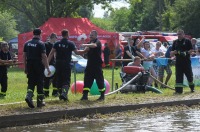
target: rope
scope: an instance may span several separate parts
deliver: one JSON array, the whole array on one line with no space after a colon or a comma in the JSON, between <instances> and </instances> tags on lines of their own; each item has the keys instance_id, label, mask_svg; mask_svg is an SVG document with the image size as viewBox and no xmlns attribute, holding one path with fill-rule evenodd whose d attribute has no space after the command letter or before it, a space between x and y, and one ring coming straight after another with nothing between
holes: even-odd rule
<instances>
[{"instance_id":1,"label":"rope","mask_svg":"<svg viewBox=\"0 0 200 132\"><path fill-rule=\"evenodd\" d=\"M157 82L162 85L172 90L176 90L175 89L163 83L154 77L149 73L149 76Z\"/></svg>"}]
</instances>

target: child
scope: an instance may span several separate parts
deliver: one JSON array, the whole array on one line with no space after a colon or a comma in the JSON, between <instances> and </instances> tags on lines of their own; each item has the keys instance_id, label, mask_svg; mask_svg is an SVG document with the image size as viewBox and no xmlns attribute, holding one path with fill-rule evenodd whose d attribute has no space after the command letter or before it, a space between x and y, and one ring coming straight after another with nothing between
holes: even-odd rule
<instances>
[{"instance_id":1,"label":"child","mask_svg":"<svg viewBox=\"0 0 200 132\"><path fill-rule=\"evenodd\" d=\"M1 42L0 45L1 45L0 56L0 81L1 87L0 98L2 98L6 96L7 86L8 85L7 82L8 77L7 76L7 65L12 63L13 61L11 59L11 55L10 55L8 43L4 42Z\"/></svg>"}]
</instances>

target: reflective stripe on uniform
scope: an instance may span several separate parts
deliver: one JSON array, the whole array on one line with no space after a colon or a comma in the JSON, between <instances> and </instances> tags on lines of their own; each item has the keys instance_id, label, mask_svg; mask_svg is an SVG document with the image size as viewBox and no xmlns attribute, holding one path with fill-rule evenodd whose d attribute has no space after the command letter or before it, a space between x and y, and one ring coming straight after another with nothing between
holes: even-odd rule
<instances>
[{"instance_id":1,"label":"reflective stripe on uniform","mask_svg":"<svg viewBox=\"0 0 200 132\"><path fill-rule=\"evenodd\" d=\"M83 91L90 91L90 88L83 88Z\"/></svg>"},{"instance_id":2,"label":"reflective stripe on uniform","mask_svg":"<svg viewBox=\"0 0 200 132\"><path fill-rule=\"evenodd\" d=\"M193 82L189 82L189 85L194 85L194 83Z\"/></svg>"},{"instance_id":3,"label":"reflective stripe on uniform","mask_svg":"<svg viewBox=\"0 0 200 132\"><path fill-rule=\"evenodd\" d=\"M175 87L187 87L187 86L181 83L177 83L176 82Z\"/></svg>"},{"instance_id":4,"label":"reflective stripe on uniform","mask_svg":"<svg viewBox=\"0 0 200 132\"><path fill-rule=\"evenodd\" d=\"M103 92L107 89L105 88L101 89L99 89L99 92Z\"/></svg>"},{"instance_id":5,"label":"reflective stripe on uniform","mask_svg":"<svg viewBox=\"0 0 200 132\"><path fill-rule=\"evenodd\" d=\"M43 91L49 91L49 89L44 88Z\"/></svg>"},{"instance_id":6,"label":"reflective stripe on uniform","mask_svg":"<svg viewBox=\"0 0 200 132\"><path fill-rule=\"evenodd\" d=\"M57 89L57 88L53 88L54 91L59 89Z\"/></svg>"},{"instance_id":7,"label":"reflective stripe on uniform","mask_svg":"<svg viewBox=\"0 0 200 132\"><path fill-rule=\"evenodd\" d=\"M27 92L33 92L33 90L29 89L28 88Z\"/></svg>"},{"instance_id":8,"label":"reflective stripe on uniform","mask_svg":"<svg viewBox=\"0 0 200 132\"><path fill-rule=\"evenodd\" d=\"M6 92L0 92L0 94L5 95L6 95Z\"/></svg>"}]
</instances>

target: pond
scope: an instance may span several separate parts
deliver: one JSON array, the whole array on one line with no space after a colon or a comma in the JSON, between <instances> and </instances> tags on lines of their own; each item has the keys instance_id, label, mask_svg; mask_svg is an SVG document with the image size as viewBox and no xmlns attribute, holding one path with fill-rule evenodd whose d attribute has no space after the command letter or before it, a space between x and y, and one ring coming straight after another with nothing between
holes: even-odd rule
<instances>
[{"instance_id":1,"label":"pond","mask_svg":"<svg viewBox=\"0 0 200 132\"><path fill-rule=\"evenodd\" d=\"M70 123L66 123L66 124L62 122L60 125L56 124L54 124L48 125L48 124L36 126L20 127L1 129L0 130L0 131L7 132L13 131L20 132L73 132L122 132L126 131L127 132L159 132L180 131L178 132L192 131L192 132L200 130L200 111L195 110L191 110L189 111L182 111L163 113L148 115L143 115L126 118L120 117L113 119L114 118L107 120L89 120L85 118L84 117L83 121Z\"/></svg>"}]
</instances>

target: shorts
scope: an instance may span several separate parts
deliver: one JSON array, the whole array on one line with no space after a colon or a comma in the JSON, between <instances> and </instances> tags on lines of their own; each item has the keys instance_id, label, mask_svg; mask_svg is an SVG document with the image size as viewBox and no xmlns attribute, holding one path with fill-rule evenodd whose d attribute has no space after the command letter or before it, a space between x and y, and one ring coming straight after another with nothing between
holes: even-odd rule
<instances>
[{"instance_id":1,"label":"shorts","mask_svg":"<svg viewBox=\"0 0 200 132\"><path fill-rule=\"evenodd\" d=\"M164 70L165 70L167 74L172 74L172 71L169 65L165 66L159 66L158 69L158 75L159 77L163 77L164 75Z\"/></svg>"}]
</instances>

